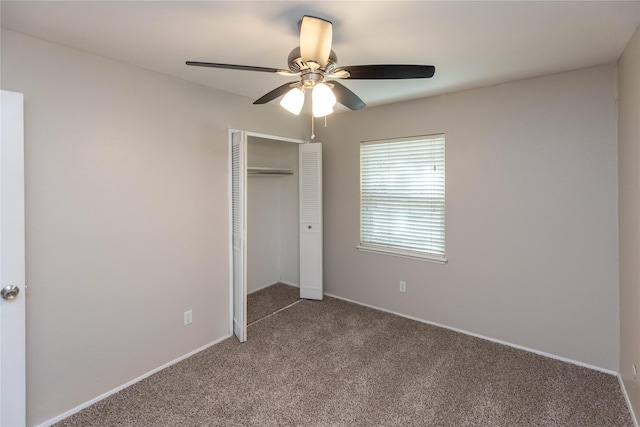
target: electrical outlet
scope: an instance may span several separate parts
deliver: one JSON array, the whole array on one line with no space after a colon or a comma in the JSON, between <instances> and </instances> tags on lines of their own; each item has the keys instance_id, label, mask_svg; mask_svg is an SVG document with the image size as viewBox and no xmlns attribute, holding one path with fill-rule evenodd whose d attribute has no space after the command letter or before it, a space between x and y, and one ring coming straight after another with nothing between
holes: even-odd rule
<instances>
[{"instance_id":1,"label":"electrical outlet","mask_svg":"<svg viewBox=\"0 0 640 427\"><path fill-rule=\"evenodd\" d=\"M404 281L400 281L399 284L399 288L400 292L406 292L406 282Z\"/></svg>"},{"instance_id":2,"label":"electrical outlet","mask_svg":"<svg viewBox=\"0 0 640 427\"><path fill-rule=\"evenodd\" d=\"M192 310L189 310L184 312L184 324L185 326L191 324L192 322Z\"/></svg>"},{"instance_id":3,"label":"electrical outlet","mask_svg":"<svg viewBox=\"0 0 640 427\"><path fill-rule=\"evenodd\" d=\"M636 364L633 364L632 366L633 378L636 379L637 379L638 373Z\"/></svg>"}]
</instances>

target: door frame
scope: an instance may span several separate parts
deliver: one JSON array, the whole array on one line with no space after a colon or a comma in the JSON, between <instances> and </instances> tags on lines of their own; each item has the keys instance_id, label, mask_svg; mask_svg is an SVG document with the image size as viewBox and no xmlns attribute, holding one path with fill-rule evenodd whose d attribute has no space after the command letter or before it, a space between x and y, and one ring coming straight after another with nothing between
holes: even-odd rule
<instances>
[{"instance_id":1,"label":"door frame","mask_svg":"<svg viewBox=\"0 0 640 427\"><path fill-rule=\"evenodd\" d=\"M243 132L245 136L245 144L248 137L254 137L292 143L301 144L309 143L310 141L255 132L232 128L228 128L228 195L229 219L228 223L229 259L229 323L230 327L229 332L229 336L234 336L234 300L233 295L234 289L233 270L233 232L232 225L233 217L232 194L232 133ZM244 173L246 174L246 162L244 165L245 169ZM246 214L246 204L245 207L245 216ZM245 322L246 320L246 312L245 314Z\"/></svg>"}]
</instances>

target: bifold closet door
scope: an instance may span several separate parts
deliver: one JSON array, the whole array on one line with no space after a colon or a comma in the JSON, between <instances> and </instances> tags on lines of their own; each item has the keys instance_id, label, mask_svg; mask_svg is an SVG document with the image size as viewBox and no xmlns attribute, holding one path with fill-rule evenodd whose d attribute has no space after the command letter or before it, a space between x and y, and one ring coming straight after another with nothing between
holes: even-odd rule
<instances>
[{"instance_id":1,"label":"bifold closet door","mask_svg":"<svg viewBox=\"0 0 640 427\"><path fill-rule=\"evenodd\" d=\"M233 333L241 343L247 340L247 299L246 234L246 153L246 133L242 131L231 131L231 149L232 153L231 160L232 227L232 241L233 287Z\"/></svg>"},{"instance_id":2,"label":"bifold closet door","mask_svg":"<svg viewBox=\"0 0 640 427\"><path fill-rule=\"evenodd\" d=\"M321 143L307 143L299 146L299 213L300 223L299 242L300 294L300 298L319 300L323 300L323 272L322 243L323 239L322 224L322 147Z\"/></svg>"}]
</instances>

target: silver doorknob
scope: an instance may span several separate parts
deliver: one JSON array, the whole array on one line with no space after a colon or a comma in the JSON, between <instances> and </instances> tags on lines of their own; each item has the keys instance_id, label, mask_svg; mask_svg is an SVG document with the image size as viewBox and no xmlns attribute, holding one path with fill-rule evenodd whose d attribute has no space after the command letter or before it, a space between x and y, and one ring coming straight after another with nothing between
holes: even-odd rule
<instances>
[{"instance_id":1,"label":"silver doorknob","mask_svg":"<svg viewBox=\"0 0 640 427\"><path fill-rule=\"evenodd\" d=\"M1 290L0 293L3 299L8 300L12 300L17 297L18 293L19 295L19 290L18 286L14 285L8 285Z\"/></svg>"}]
</instances>

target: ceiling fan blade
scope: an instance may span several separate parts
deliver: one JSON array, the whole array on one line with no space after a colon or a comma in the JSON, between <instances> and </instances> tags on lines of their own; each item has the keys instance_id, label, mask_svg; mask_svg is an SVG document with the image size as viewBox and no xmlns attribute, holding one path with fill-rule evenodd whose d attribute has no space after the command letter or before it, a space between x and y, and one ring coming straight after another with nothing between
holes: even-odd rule
<instances>
[{"instance_id":1,"label":"ceiling fan blade","mask_svg":"<svg viewBox=\"0 0 640 427\"><path fill-rule=\"evenodd\" d=\"M338 102L344 105L352 110L358 110L364 108L366 105L358 96L349 89L340 83L335 81L332 81L329 83L333 85L333 92Z\"/></svg>"},{"instance_id":2,"label":"ceiling fan blade","mask_svg":"<svg viewBox=\"0 0 640 427\"><path fill-rule=\"evenodd\" d=\"M347 78L354 79L404 79L429 78L433 76L435 72L435 67L430 65L398 65L391 64L387 65L369 65L351 66L339 67L333 72L336 73L345 70L351 75Z\"/></svg>"},{"instance_id":3,"label":"ceiling fan blade","mask_svg":"<svg viewBox=\"0 0 640 427\"><path fill-rule=\"evenodd\" d=\"M331 51L332 41L332 22L316 17L305 15L302 19L300 25L300 51L302 61L307 62L313 61L319 64L320 68L324 69L327 65Z\"/></svg>"},{"instance_id":4,"label":"ceiling fan blade","mask_svg":"<svg viewBox=\"0 0 640 427\"><path fill-rule=\"evenodd\" d=\"M299 82L290 82L282 85L266 94L257 100L252 103L254 104L265 104L276 98L285 94L295 85L299 84Z\"/></svg>"},{"instance_id":5,"label":"ceiling fan blade","mask_svg":"<svg viewBox=\"0 0 640 427\"><path fill-rule=\"evenodd\" d=\"M286 72L288 71L272 68L263 67L240 65L231 64L213 63L203 62L187 61L185 65L216 68L237 70L252 71L266 72L273 73L282 72L282 71Z\"/></svg>"}]
</instances>

